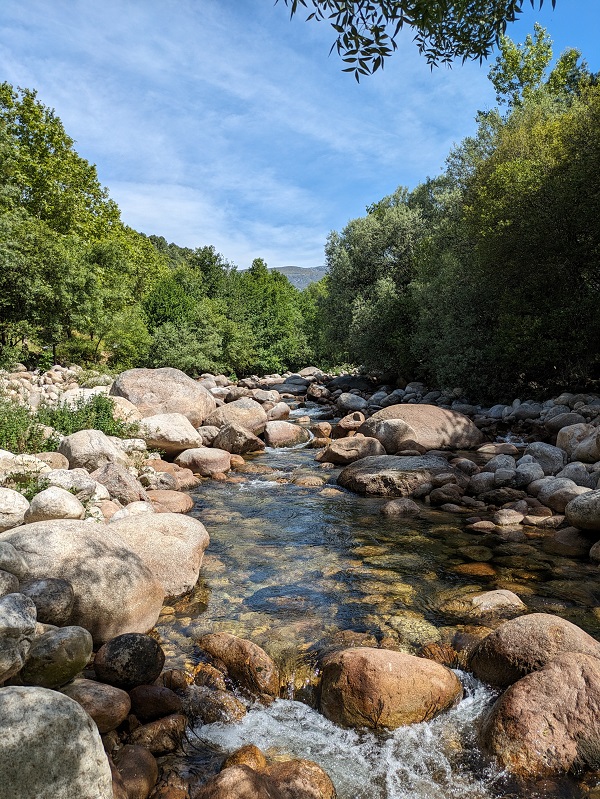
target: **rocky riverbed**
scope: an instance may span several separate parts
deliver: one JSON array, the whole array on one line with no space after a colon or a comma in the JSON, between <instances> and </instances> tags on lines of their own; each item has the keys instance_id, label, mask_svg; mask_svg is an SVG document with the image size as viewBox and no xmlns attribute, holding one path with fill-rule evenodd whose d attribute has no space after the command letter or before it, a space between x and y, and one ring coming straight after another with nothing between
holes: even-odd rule
<instances>
[{"instance_id":1,"label":"rocky riverbed","mask_svg":"<svg viewBox=\"0 0 600 799\"><path fill-rule=\"evenodd\" d=\"M526 401L488 408L471 405L458 391L443 394L414 383L398 389L355 374L332 378L310 368L297 375L246 379L235 385L221 375L192 380L174 369L133 370L92 391L111 393L117 415L140 423L139 438L112 439L96 430L64 436L57 451L25 456L0 451L0 724L10 731L0 744L0 770L8 797L296 797L507 796L593 796L597 766L600 608L596 542L600 537L600 401L595 395L565 394L543 403ZM72 379L78 371L56 368L42 376L16 371L4 377L15 402L74 401L80 394ZM22 486L39 480L39 492L23 496Z\"/></svg>"}]
</instances>

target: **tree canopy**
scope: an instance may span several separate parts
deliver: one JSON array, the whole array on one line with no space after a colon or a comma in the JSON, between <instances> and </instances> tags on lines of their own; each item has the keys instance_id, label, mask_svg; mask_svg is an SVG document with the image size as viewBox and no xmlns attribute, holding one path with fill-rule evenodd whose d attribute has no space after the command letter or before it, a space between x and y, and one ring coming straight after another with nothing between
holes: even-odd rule
<instances>
[{"instance_id":1,"label":"tree canopy","mask_svg":"<svg viewBox=\"0 0 600 799\"><path fill-rule=\"evenodd\" d=\"M303 8L309 10L308 20L328 20L337 35L332 46L347 65L343 70L353 73L356 79L377 71L397 48L398 35L405 28L411 29L419 51L432 66L457 59L468 60L482 60L488 57L505 33L507 24L514 21L522 11L523 5L528 2L535 8L536 0L283 0L292 17ZM554 8L556 0L548 0ZM542 7L544 0L539 0L538 7Z\"/></svg>"}]
</instances>

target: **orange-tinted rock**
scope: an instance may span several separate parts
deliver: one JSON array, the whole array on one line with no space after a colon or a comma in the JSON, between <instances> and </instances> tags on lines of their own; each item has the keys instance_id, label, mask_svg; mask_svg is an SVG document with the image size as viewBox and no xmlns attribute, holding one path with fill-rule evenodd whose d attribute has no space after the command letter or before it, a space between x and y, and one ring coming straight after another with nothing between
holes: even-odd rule
<instances>
[{"instance_id":1,"label":"orange-tinted rock","mask_svg":"<svg viewBox=\"0 0 600 799\"><path fill-rule=\"evenodd\" d=\"M200 647L211 656L220 660L226 666L230 676L244 687L253 692L277 696L279 692L279 678L277 668L272 659L257 645L246 639L239 638L231 634L222 632L209 634L202 637L199 642Z\"/></svg>"},{"instance_id":2,"label":"orange-tinted rock","mask_svg":"<svg viewBox=\"0 0 600 799\"><path fill-rule=\"evenodd\" d=\"M146 491L148 498L156 509L162 512L187 513L191 511L194 506L194 501L188 494L176 491L160 489Z\"/></svg>"},{"instance_id":3,"label":"orange-tinted rock","mask_svg":"<svg viewBox=\"0 0 600 799\"><path fill-rule=\"evenodd\" d=\"M404 725L431 719L457 702L462 695L462 687L456 675L448 669L432 661L399 652L370 648L355 648L341 651L327 658L323 669L321 699L321 710L326 717L342 726L355 727L386 727L392 729Z\"/></svg>"},{"instance_id":4,"label":"orange-tinted rock","mask_svg":"<svg viewBox=\"0 0 600 799\"><path fill-rule=\"evenodd\" d=\"M131 744L142 746L155 755L164 755L177 750L181 743L187 723L186 716L179 714L174 714L141 726L132 732L129 738Z\"/></svg>"},{"instance_id":5,"label":"orange-tinted rock","mask_svg":"<svg viewBox=\"0 0 600 799\"><path fill-rule=\"evenodd\" d=\"M259 748L251 744L240 748L228 756L223 765L223 769L233 766L242 765L247 766L256 771L261 771L265 769L267 765L267 761L265 756Z\"/></svg>"},{"instance_id":6,"label":"orange-tinted rock","mask_svg":"<svg viewBox=\"0 0 600 799\"><path fill-rule=\"evenodd\" d=\"M128 799L147 799L158 779L158 765L152 754L145 748L140 746L126 745L115 754L114 759L115 765L120 775L127 792Z\"/></svg>"},{"instance_id":7,"label":"orange-tinted rock","mask_svg":"<svg viewBox=\"0 0 600 799\"><path fill-rule=\"evenodd\" d=\"M173 691L165 686L153 685L140 685L130 691L131 705L132 712L144 723L151 721L176 713L180 713L184 710L181 698Z\"/></svg>"}]
</instances>

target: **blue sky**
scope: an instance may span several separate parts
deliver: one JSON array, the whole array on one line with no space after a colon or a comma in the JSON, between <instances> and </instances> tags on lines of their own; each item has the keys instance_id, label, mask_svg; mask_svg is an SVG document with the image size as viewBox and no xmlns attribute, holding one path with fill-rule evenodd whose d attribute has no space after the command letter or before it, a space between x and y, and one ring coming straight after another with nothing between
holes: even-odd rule
<instances>
[{"instance_id":1,"label":"blue sky","mask_svg":"<svg viewBox=\"0 0 600 799\"><path fill-rule=\"evenodd\" d=\"M41 102L56 109L80 154L97 165L99 176L121 208L123 221L137 229L189 247L211 244L242 269L260 255L271 266L315 266L324 263L323 248L328 232L365 213L365 207L401 185L411 186L440 171L450 147L474 131L475 111L494 106L494 93L486 77L489 65L474 63L430 70L407 34L383 71L357 84L335 55L328 56L334 33L326 23L305 22L302 14L290 22L287 9L268 0L101 0L2 0L0 11L0 79L38 90ZM528 8L507 33L520 42L539 20L554 39L556 55L569 46L579 47L593 70L600 70L600 0L558 0L554 13L548 0L541 11Z\"/></svg>"}]
</instances>

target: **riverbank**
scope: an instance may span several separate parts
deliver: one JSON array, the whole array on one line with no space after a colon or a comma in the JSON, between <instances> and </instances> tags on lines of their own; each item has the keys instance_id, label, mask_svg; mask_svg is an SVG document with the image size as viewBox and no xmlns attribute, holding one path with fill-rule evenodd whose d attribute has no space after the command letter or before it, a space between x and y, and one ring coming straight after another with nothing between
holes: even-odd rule
<instances>
[{"instance_id":1,"label":"riverbank","mask_svg":"<svg viewBox=\"0 0 600 799\"><path fill-rule=\"evenodd\" d=\"M440 408L470 422L423 427L428 436L471 433L479 451L461 452L430 447L415 422L388 416L364 435L359 430L382 411L396 408L398 395L332 384L313 374L232 386L223 378L204 378L202 396L204 419L196 426L199 401L187 406L192 433L172 409L178 381L166 381L165 400L148 409L148 388L135 403L126 396L117 401L132 417L144 414L145 438L128 453L114 441L119 457L93 442L95 458L101 450L108 462L77 467L68 442L59 444L70 468L49 470L71 473L85 468L94 485L83 512L119 537L127 530L126 547L138 541L137 555L167 595L185 594L180 600L157 603L158 633L170 667L181 669L181 691L200 664L212 658L198 642L203 634L223 630L259 644L272 656L278 675L278 694L297 697L319 707L317 685L323 658L352 647L433 657L445 667L467 666L479 638L502 626L505 617L553 613L566 617L596 635L596 567L588 552L600 532L570 529L564 513L543 504L522 480L542 468L541 488L556 480L581 488L565 504L597 494L598 488L579 484L597 477L597 462L573 461L568 452L550 441L548 423L568 410L581 416L578 445L593 435L596 397L562 397L543 407L535 418L508 419L520 405L491 422L490 409L474 409L470 417L455 408ZM365 498L347 491L339 474L366 460L358 456L347 466L338 459L360 454L369 438L384 450L368 456ZM164 514L155 491L172 492L185 477L196 505L179 506L192 517ZM196 730L209 739L219 733L197 709L216 699L195 677L204 695L196 703ZM200 796L202 776L183 787L185 768L174 771L173 757L161 764L164 773L178 773L178 789ZM186 549L166 558L165 538L185 527ZM120 721L111 737L114 758L135 731ZM518 444L484 442L489 423L497 434L511 425ZM7 536L30 536L41 523L47 537L49 518L12 527ZM432 405L404 390L405 406L427 411ZM138 483L138 495L120 493L125 472ZM143 453L150 446L170 449L167 461ZM53 529L70 525L91 526L80 517L66 522L54 518ZM113 477L120 467L119 482L101 483L96 472L105 470ZM195 567L207 539L205 527L212 539L201 570ZM270 723L277 730L280 711L276 701ZM492 783L488 787L490 797L509 790ZM160 375L152 373L152 392L156 398ZM215 440L232 450L250 447L244 455L215 446ZM481 762L466 769L473 776L483 769ZM300 440L312 449L286 449ZM242 708L224 699L234 717ZM213 666L223 669L223 658L212 655ZM305 413L304 401L320 401ZM224 687L240 686L240 674ZM580 482L559 474L567 468ZM534 432L546 440L534 447ZM554 777L571 770L561 764ZM23 512L23 522L32 518L29 508ZM287 427L289 410L297 418ZM170 483L158 489L156 479Z\"/></svg>"}]
</instances>

